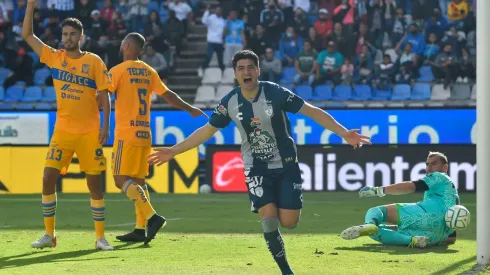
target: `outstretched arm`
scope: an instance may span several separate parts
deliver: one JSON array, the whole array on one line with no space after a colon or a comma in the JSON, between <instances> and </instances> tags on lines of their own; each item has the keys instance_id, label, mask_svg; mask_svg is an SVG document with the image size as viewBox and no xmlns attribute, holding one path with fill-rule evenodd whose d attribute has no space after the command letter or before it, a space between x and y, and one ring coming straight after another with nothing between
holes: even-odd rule
<instances>
[{"instance_id":1,"label":"outstretched arm","mask_svg":"<svg viewBox=\"0 0 490 275\"><path fill-rule=\"evenodd\" d=\"M33 18L34 8L36 0L28 0L27 5L26 11L23 23L22 32L22 37L38 56L41 56L42 52L42 49L45 44L36 36L34 35L33 30Z\"/></svg>"},{"instance_id":2,"label":"outstretched arm","mask_svg":"<svg viewBox=\"0 0 490 275\"><path fill-rule=\"evenodd\" d=\"M166 90L168 91L166 92L161 95L172 107L183 110L189 113L194 117L203 116L207 118L207 115L200 109L193 106L192 106L183 100L174 92L170 90Z\"/></svg>"},{"instance_id":3,"label":"outstretched arm","mask_svg":"<svg viewBox=\"0 0 490 275\"><path fill-rule=\"evenodd\" d=\"M159 166L167 162L175 156L198 146L212 137L218 130L218 128L215 128L208 123L197 130L187 138L183 141L169 148L167 147L160 148L154 149L154 152L147 157L148 163L153 164Z\"/></svg>"},{"instance_id":4,"label":"outstretched arm","mask_svg":"<svg viewBox=\"0 0 490 275\"><path fill-rule=\"evenodd\" d=\"M359 192L359 197L371 197L375 196L382 197L386 195L400 195L409 194L413 193L417 191L425 191L429 189L426 183L422 179L417 181L408 181L399 183L384 187L372 187L366 186L362 188Z\"/></svg>"}]
</instances>

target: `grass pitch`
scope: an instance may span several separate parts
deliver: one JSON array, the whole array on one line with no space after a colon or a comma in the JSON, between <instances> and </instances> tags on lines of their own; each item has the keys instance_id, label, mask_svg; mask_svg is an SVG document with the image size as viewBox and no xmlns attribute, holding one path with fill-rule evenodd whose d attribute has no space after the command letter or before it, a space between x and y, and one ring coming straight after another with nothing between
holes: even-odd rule
<instances>
[{"instance_id":1,"label":"grass pitch","mask_svg":"<svg viewBox=\"0 0 490 275\"><path fill-rule=\"evenodd\" d=\"M117 250L104 252L94 250L95 239L88 195L58 194L57 225L58 247L54 249L34 250L29 244L43 235L42 213L39 195L1 195L0 201L0 274L176 274L180 275L195 274L280 274L266 246L261 233L261 226L258 216L250 212L247 194L165 195L151 194L151 200L156 210L169 220L167 225L148 246L121 243L115 239L115 235L134 229L134 206L123 194L106 195L106 238ZM366 210L372 206L398 202L413 202L422 199L422 194L403 196L388 196L381 198L358 199L356 192L346 193L333 192L329 193L304 193L304 207L300 224L295 230L281 229L285 243L288 259L296 274L411 274L463 274L472 269L476 260L476 248L475 233L476 229L475 194L461 194L462 203L472 212L472 223L467 230L459 232L456 244L451 246L422 249L383 246L368 238L346 241L337 235L348 226L361 224ZM482 273L490 274L488 269Z\"/></svg>"}]
</instances>

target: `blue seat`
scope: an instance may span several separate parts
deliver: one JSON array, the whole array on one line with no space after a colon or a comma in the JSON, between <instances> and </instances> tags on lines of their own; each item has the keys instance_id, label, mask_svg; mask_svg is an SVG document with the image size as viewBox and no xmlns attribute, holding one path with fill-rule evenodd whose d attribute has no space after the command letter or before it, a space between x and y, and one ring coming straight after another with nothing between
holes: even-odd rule
<instances>
[{"instance_id":1,"label":"blue seat","mask_svg":"<svg viewBox=\"0 0 490 275\"><path fill-rule=\"evenodd\" d=\"M3 87L0 87L0 101L3 101L5 96L5 92Z\"/></svg>"},{"instance_id":2,"label":"blue seat","mask_svg":"<svg viewBox=\"0 0 490 275\"><path fill-rule=\"evenodd\" d=\"M33 65L35 69L38 65L39 67L40 62L40 58L35 52L31 51L29 51L28 54L33 60Z\"/></svg>"},{"instance_id":3,"label":"blue seat","mask_svg":"<svg viewBox=\"0 0 490 275\"><path fill-rule=\"evenodd\" d=\"M96 1L96 9L98 10L102 10L100 9L104 8L104 1Z\"/></svg>"},{"instance_id":4,"label":"blue seat","mask_svg":"<svg viewBox=\"0 0 490 275\"><path fill-rule=\"evenodd\" d=\"M34 84L37 85L45 85L45 82L46 80L51 74L50 70L48 68L44 67L44 68L37 69L34 74Z\"/></svg>"},{"instance_id":5,"label":"blue seat","mask_svg":"<svg viewBox=\"0 0 490 275\"><path fill-rule=\"evenodd\" d=\"M410 99L413 100L429 100L431 95L431 89L429 84L423 83L417 83L413 86L412 91L412 93Z\"/></svg>"},{"instance_id":6,"label":"blue seat","mask_svg":"<svg viewBox=\"0 0 490 275\"><path fill-rule=\"evenodd\" d=\"M13 73L12 72L12 71L6 68L0 68L0 85L2 85L2 87L5 81L9 76L9 74Z\"/></svg>"},{"instance_id":7,"label":"blue seat","mask_svg":"<svg viewBox=\"0 0 490 275\"><path fill-rule=\"evenodd\" d=\"M49 110L53 109L53 105L52 105L48 103L39 103L35 105L35 109L38 110Z\"/></svg>"},{"instance_id":8,"label":"blue seat","mask_svg":"<svg viewBox=\"0 0 490 275\"><path fill-rule=\"evenodd\" d=\"M435 80L435 78L433 74L432 69L430 66L422 66L419 70L420 77L416 80L418 81L421 82L431 82Z\"/></svg>"},{"instance_id":9,"label":"blue seat","mask_svg":"<svg viewBox=\"0 0 490 275\"><path fill-rule=\"evenodd\" d=\"M24 96L22 100L24 102L36 102L41 100L42 96L42 90L40 87L36 86L29 86L31 87L27 87L24 93Z\"/></svg>"},{"instance_id":10,"label":"blue seat","mask_svg":"<svg viewBox=\"0 0 490 275\"><path fill-rule=\"evenodd\" d=\"M317 15L309 15L308 18L308 20L310 24L310 26L314 26L313 25L317 20L317 18L318 20Z\"/></svg>"},{"instance_id":11,"label":"blue seat","mask_svg":"<svg viewBox=\"0 0 490 275\"><path fill-rule=\"evenodd\" d=\"M5 95L4 101L7 102L16 102L20 101L23 97L24 88L17 86L12 86L8 88L7 89Z\"/></svg>"},{"instance_id":12,"label":"blue seat","mask_svg":"<svg viewBox=\"0 0 490 275\"><path fill-rule=\"evenodd\" d=\"M3 111L7 110L11 110L15 109L13 107L13 105L5 103L0 103L0 110L4 110Z\"/></svg>"},{"instance_id":13,"label":"blue seat","mask_svg":"<svg viewBox=\"0 0 490 275\"><path fill-rule=\"evenodd\" d=\"M363 100L367 100L371 99L372 95L371 88L369 85L362 84L360 85L356 85L354 88L352 96L352 100L359 100L357 101Z\"/></svg>"},{"instance_id":14,"label":"blue seat","mask_svg":"<svg viewBox=\"0 0 490 275\"><path fill-rule=\"evenodd\" d=\"M23 103L24 104L19 104L14 108L17 110L33 110L34 108L33 104Z\"/></svg>"},{"instance_id":15,"label":"blue seat","mask_svg":"<svg viewBox=\"0 0 490 275\"><path fill-rule=\"evenodd\" d=\"M158 12L159 10L159 6L158 2L154 1L152 1L148 4L147 9L148 7L148 13L150 13L154 11Z\"/></svg>"},{"instance_id":16,"label":"blue seat","mask_svg":"<svg viewBox=\"0 0 490 275\"><path fill-rule=\"evenodd\" d=\"M395 85L393 93L391 99L394 100L407 100L410 98L411 94L411 87L407 84L399 84Z\"/></svg>"},{"instance_id":17,"label":"blue seat","mask_svg":"<svg viewBox=\"0 0 490 275\"><path fill-rule=\"evenodd\" d=\"M282 83L293 83L294 81L294 79L297 73L294 67L285 67L283 69L280 81Z\"/></svg>"},{"instance_id":18,"label":"blue seat","mask_svg":"<svg viewBox=\"0 0 490 275\"><path fill-rule=\"evenodd\" d=\"M331 86L327 85L317 85L314 90L314 94L313 99L319 101L323 101L330 100L332 97L332 90Z\"/></svg>"},{"instance_id":19,"label":"blue seat","mask_svg":"<svg viewBox=\"0 0 490 275\"><path fill-rule=\"evenodd\" d=\"M307 85L299 85L298 87L297 85L295 91L297 95L307 101L309 101L313 99L313 91L311 86Z\"/></svg>"},{"instance_id":20,"label":"blue seat","mask_svg":"<svg viewBox=\"0 0 490 275\"><path fill-rule=\"evenodd\" d=\"M54 89L55 88L51 86L44 88L44 93L42 98L41 101L46 102L55 102L56 100L56 93Z\"/></svg>"},{"instance_id":21,"label":"blue seat","mask_svg":"<svg viewBox=\"0 0 490 275\"><path fill-rule=\"evenodd\" d=\"M373 97L370 99L375 100L388 100L390 99L392 94L392 90L390 88L382 89L374 88L373 91Z\"/></svg>"},{"instance_id":22,"label":"blue seat","mask_svg":"<svg viewBox=\"0 0 490 275\"><path fill-rule=\"evenodd\" d=\"M334 88L332 99L335 100L348 100L351 98L352 94L352 90L351 86L345 85L339 85Z\"/></svg>"}]
</instances>

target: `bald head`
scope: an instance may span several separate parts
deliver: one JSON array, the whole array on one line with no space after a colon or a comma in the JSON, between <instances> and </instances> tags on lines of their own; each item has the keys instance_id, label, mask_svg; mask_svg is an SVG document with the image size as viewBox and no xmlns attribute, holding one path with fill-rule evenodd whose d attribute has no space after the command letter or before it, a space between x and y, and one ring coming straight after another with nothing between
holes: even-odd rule
<instances>
[{"instance_id":1,"label":"bald head","mask_svg":"<svg viewBox=\"0 0 490 275\"><path fill-rule=\"evenodd\" d=\"M121 47L121 51L123 54L123 56L128 55L136 55L136 57L141 53L144 47L145 43L146 42L144 37L140 34L135 32L132 32L127 35L123 41Z\"/></svg>"}]
</instances>

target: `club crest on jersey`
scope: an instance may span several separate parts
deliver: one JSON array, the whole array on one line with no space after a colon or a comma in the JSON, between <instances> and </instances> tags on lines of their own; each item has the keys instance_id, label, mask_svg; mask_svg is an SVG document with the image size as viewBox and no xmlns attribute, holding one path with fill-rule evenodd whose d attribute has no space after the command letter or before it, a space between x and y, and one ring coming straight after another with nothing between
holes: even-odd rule
<instances>
[{"instance_id":1,"label":"club crest on jersey","mask_svg":"<svg viewBox=\"0 0 490 275\"><path fill-rule=\"evenodd\" d=\"M266 105L264 105L264 110L265 114L269 117L272 117L274 114L272 105L268 104Z\"/></svg>"},{"instance_id":2,"label":"club crest on jersey","mask_svg":"<svg viewBox=\"0 0 490 275\"><path fill-rule=\"evenodd\" d=\"M89 74L89 66L88 64L84 64L83 63L81 72L84 74Z\"/></svg>"},{"instance_id":3,"label":"club crest on jersey","mask_svg":"<svg viewBox=\"0 0 490 275\"><path fill-rule=\"evenodd\" d=\"M65 58L62 63L62 67L65 68L67 67L68 63Z\"/></svg>"},{"instance_id":4,"label":"club crest on jersey","mask_svg":"<svg viewBox=\"0 0 490 275\"><path fill-rule=\"evenodd\" d=\"M251 124L250 122L251 127L257 127L262 124L260 120L260 118L258 118L252 117L251 120Z\"/></svg>"},{"instance_id":5,"label":"club crest on jersey","mask_svg":"<svg viewBox=\"0 0 490 275\"><path fill-rule=\"evenodd\" d=\"M219 105L217 109L219 113L220 113L225 116L227 115L227 110L223 105Z\"/></svg>"}]
</instances>

